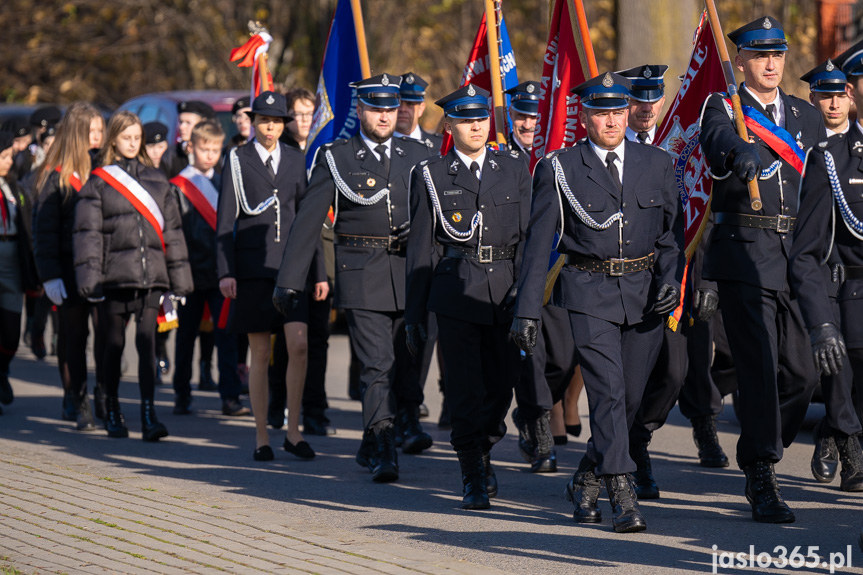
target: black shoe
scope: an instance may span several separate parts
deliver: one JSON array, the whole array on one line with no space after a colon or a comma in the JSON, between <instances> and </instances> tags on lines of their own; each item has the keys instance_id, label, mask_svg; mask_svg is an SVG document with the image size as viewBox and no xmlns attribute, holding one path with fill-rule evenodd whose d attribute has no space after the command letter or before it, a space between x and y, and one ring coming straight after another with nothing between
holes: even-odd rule
<instances>
[{"instance_id":1,"label":"black shoe","mask_svg":"<svg viewBox=\"0 0 863 575\"><path fill-rule=\"evenodd\" d=\"M574 507L573 517L576 523L599 523L602 519L601 512L598 506L598 500L602 484L595 474L595 466L587 457L583 457L576 472L566 487L565 496L567 500L573 503Z\"/></svg>"},{"instance_id":2,"label":"black shoe","mask_svg":"<svg viewBox=\"0 0 863 575\"><path fill-rule=\"evenodd\" d=\"M152 399L145 399L141 401L142 439L144 442L156 442L160 439L169 435L167 428L157 418L154 404Z\"/></svg>"},{"instance_id":3,"label":"black shoe","mask_svg":"<svg viewBox=\"0 0 863 575\"><path fill-rule=\"evenodd\" d=\"M369 471L373 471L376 461L376 447L374 434L369 428L364 431L360 447L355 458L356 462L361 466L369 469Z\"/></svg>"},{"instance_id":4,"label":"black shoe","mask_svg":"<svg viewBox=\"0 0 863 575\"><path fill-rule=\"evenodd\" d=\"M211 372L211 362L203 361L200 364L200 375L198 387L199 391L218 391L218 384L213 380Z\"/></svg>"},{"instance_id":5,"label":"black shoe","mask_svg":"<svg viewBox=\"0 0 863 575\"><path fill-rule=\"evenodd\" d=\"M513 422L519 433L518 444L519 453L528 464L533 460L536 449L536 439L533 435L534 430L528 421L521 418L520 413L518 408L513 410L512 417Z\"/></svg>"},{"instance_id":6,"label":"black shoe","mask_svg":"<svg viewBox=\"0 0 863 575\"><path fill-rule=\"evenodd\" d=\"M438 422L438 428L444 430L451 429L451 425L450 416L446 399L444 396L442 403L441 410Z\"/></svg>"},{"instance_id":7,"label":"black shoe","mask_svg":"<svg viewBox=\"0 0 863 575\"><path fill-rule=\"evenodd\" d=\"M105 395L105 407L106 411L104 421L104 425L109 437L116 438L124 438L128 437L128 429L125 425L124 417L120 409L118 398L115 396L110 397Z\"/></svg>"},{"instance_id":8,"label":"black shoe","mask_svg":"<svg viewBox=\"0 0 863 575\"><path fill-rule=\"evenodd\" d=\"M553 442L555 446L565 445L568 443L568 439L567 435L557 436L559 435L554 435L553 438Z\"/></svg>"},{"instance_id":9,"label":"black shoe","mask_svg":"<svg viewBox=\"0 0 863 575\"><path fill-rule=\"evenodd\" d=\"M62 412L61 417L63 421L77 421L77 412L79 400L75 396L73 391L64 391L64 394L62 402Z\"/></svg>"},{"instance_id":10,"label":"black shoe","mask_svg":"<svg viewBox=\"0 0 863 575\"><path fill-rule=\"evenodd\" d=\"M627 475L608 475L604 476L606 488L608 492L613 514L612 521L614 530L619 533L629 533L642 531L646 530L646 522L638 507L636 494Z\"/></svg>"},{"instance_id":11,"label":"black shoe","mask_svg":"<svg viewBox=\"0 0 863 575\"><path fill-rule=\"evenodd\" d=\"M324 415L312 415L303 418L303 433L307 435L323 436L334 435L338 432L335 428L329 425L329 421Z\"/></svg>"},{"instance_id":12,"label":"black shoe","mask_svg":"<svg viewBox=\"0 0 863 575\"><path fill-rule=\"evenodd\" d=\"M820 483L831 483L834 479L838 468L839 460L839 452L832 431L828 425L825 417L821 419L814 429L813 432L815 447L810 466L813 477Z\"/></svg>"},{"instance_id":13,"label":"black shoe","mask_svg":"<svg viewBox=\"0 0 863 575\"><path fill-rule=\"evenodd\" d=\"M31 350L35 357L39 360L43 360L47 354L47 350L45 345L43 336L32 337Z\"/></svg>"},{"instance_id":14,"label":"black shoe","mask_svg":"<svg viewBox=\"0 0 863 575\"><path fill-rule=\"evenodd\" d=\"M582 426L580 423L573 425L565 425L566 433L575 437L579 437L582 431Z\"/></svg>"},{"instance_id":15,"label":"black shoe","mask_svg":"<svg viewBox=\"0 0 863 575\"><path fill-rule=\"evenodd\" d=\"M432 437L428 433L424 432L419 421L419 406L415 405L407 405L402 413L402 421L403 439L401 447L404 454L417 454L431 447L433 443Z\"/></svg>"},{"instance_id":16,"label":"black shoe","mask_svg":"<svg viewBox=\"0 0 863 575\"><path fill-rule=\"evenodd\" d=\"M284 404L281 405L277 402L270 401L268 405L267 416L267 423L274 429L280 429L284 426L285 420L285 408Z\"/></svg>"},{"instance_id":17,"label":"black shoe","mask_svg":"<svg viewBox=\"0 0 863 575\"><path fill-rule=\"evenodd\" d=\"M463 489L463 498L462 509L489 509L490 505L486 482L481 449L477 448L469 450L459 451L457 453L462 473Z\"/></svg>"},{"instance_id":18,"label":"black shoe","mask_svg":"<svg viewBox=\"0 0 863 575\"><path fill-rule=\"evenodd\" d=\"M658 499L660 496L660 492L652 474L652 466L650 460L647 442L639 445L630 444L630 456L636 464L637 468L632 474L635 492L638 498L643 500L652 499Z\"/></svg>"},{"instance_id":19,"label":"black shoe","mask_svg":"<svg viewBox=\"0 0 863 575\"><path fill-rule=\"evenodd\" d=\"M795 521L795 516L782 498L775 474L774 464L766 460L759 460L742 468L746 477L745 495L751 506L753 519L758 522L769 523L791 523Z\"/></svg>"},{"instance_id":20,"label":"black shoe","mask_svg":"<svg viewBox=\"0 0 863 575\"><path fill-rule=\"evenodd\" d=\"M0 373L0 404L7 405L11 404L14 400L14 393L8 378L8 373Z\"/></svg>"},{"instance_id":21,"label":"black shoe","mask_svg":"<svg viewBox=\"0 0 863 575\"><path fill-rule=\"evenodd\" d=\"M723 468L729 466L729 461L719 442L715 422L715 416L709 415L691 419L691 423L693 428L693 438L698 451L698 456L700 461L700 465L709 468Z\"/></svg>"},{"instance_id":22,"label":"black shoe","mask_svg":"<svg viewBox=\"0 0 863 575\"><path fill-rule=\"evenodd\" d=\"M836 443L838 450L841 463L840 482L840 490L848 492L858 492L863 491L863 453L857 436L850 436L846 438L836 438Z\"/></svg>"},{"instance_id":23,"label":"black shoe","mask_svg":"<svg viewBox=\"0 0 863 575\"><path fill-rule=\"evenodd\" d=\"M485 479L486 491L489 498L494 498L498 493L498 483L495 472L490 459L490 452L482 451L482 460Z\"/></svg>"},{"instance_id":24,"label":"black shoe","mask_svg":"<svg viewBox=\"0 0 863 575\"><path fill-rule=\"evenodd\" d=\"M173 415L188 415L193 412L190 406L192 402L192 395L177 395L175 399L175 404L173 408Z\"/></svg>"},{"instance_id":25,"label":"black shoe","mask_svg":"<svg viewBox=\"0 0 863 575\"><path fill-rule=\"evenodd\" d=\"M272 461L274 458L274 453L272 449L269 445L265 445L258 448L256 448L253 454L253 459L256 461Z\"/></svg>"},{"instance_id":26,"label":"black shoe","mask_svg":"<svg viewBox=\"0 0 863 575\"><path fill-rule=\"evenodd\" d=\"M397 480L399 476L397 453L394 440L394 429L391 421L385 420L375 425L374 430L374 435L376 451L374 465L372 471L372 477L373 481L381 483L386 482L392 482Z\"/></svg>"},{"instance_id":27,"label":"black shoe","mask_svg":"<svg viewBox=\"0 0 863 575\"><path fill-rule=\"evenodd\" d=\"M429 410L425 403L421 403L419 406L419 417L420 419L429 417Z\"/></svg>"},{"instance_id":28,"label":"black shoe","mask_svg":"<svg viewBox=\"0 0 863 575\"><path fill-rule=\"evenodd\" d=\"M532 435L536 442L536 448L530 463L531 463L530 471L533 473L553 473L557 471L557 467L556 454L553 447L554 442L551 430L550 417L550 412L545 412L542 416L533 422L534 429Z\"/></svg>"},{"instance_id":29,"label":"black shoe","mask_svg":"<svg viewBox=\"0 0 863 575\"><path fill-rule=\"evenodd\" d=\"M80 396L76 412L76 429L79 431L93 431L97 429L91 410L89 401L89 397L87 393L86 387L84 387Z\"/></svg>"},{"instance_id":30,"label":"black shoe","mask_svg":"<svg viewBox=\"0 0 863 575\"><path fill-rule=\"evenodd\" d=\"M105 396L101 384L98 383L94 386L93 397L95 409L95 415L97 419L104 420L106 417Z\"/></svg>"},{"instance_id":31,"label":"black shoe","mask_svg":"<svg viewBox=\"0 0 863 575\"><path fill-rule=\"evenodd\" d=\"M293 444L286 438L283 445L283 449L287 452L292 454L299 458L308 460L314 458L316 454L307 441L301 441L295 445Z\"/></svg>"},{"instance_id":32,"label":"black shoe","mask_svg":"<svg viewBox=\"0 0 863 575\"><path fill-rule=\"evenodd\" d=\"M237 417L250 415L251 412L249 408L245 407L238 398L227 398L222 401L222 415Z\"/></svg>"}]
</instances>

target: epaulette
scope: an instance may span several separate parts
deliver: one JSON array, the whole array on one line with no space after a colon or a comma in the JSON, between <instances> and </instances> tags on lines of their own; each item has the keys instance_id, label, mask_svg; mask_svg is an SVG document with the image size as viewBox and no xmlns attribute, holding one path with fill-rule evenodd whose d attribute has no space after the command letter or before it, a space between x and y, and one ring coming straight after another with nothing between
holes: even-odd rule
<instances>
[{"instance_id":1,"label":"epaulette","mask_svg":"<svg viewBox=\"0 0 863 575\"><path fill-rule=\"evenodd\" d=\"M549 159L551 159L556 156L570 148L562 148L560 149L554 150L546 154L545 154L544 158Z\"/></svg>"},{"instance_id":2,"label":"epaulette","mask_svg":"<svg viewBox=\"0 0 863 575\"><path fill-rule=\"evenodd\" d=\"M419 164L419 165L424 167L425 166L428 164L428 159L423 159Z\"/></svg>"},{"instance_id":3,"label":"epaulette","mask_svg":"<svg viewBox=\"0 0 863 575\"><path fill-rule=\"evenodd\" d=\"M328 143L324 144L324 147L329 148L346 144L349 140L350 139L345 139L341 138L343 139L338 139Z\"/></svg>"}]
</instances>

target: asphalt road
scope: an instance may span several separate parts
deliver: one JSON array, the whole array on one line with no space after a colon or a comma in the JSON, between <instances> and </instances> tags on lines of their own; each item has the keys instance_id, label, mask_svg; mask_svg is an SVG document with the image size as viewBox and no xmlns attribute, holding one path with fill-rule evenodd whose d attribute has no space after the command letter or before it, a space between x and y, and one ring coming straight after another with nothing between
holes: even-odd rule
<instances>
[{"instance_id":1,"label":"asphalt road","mask_svg":"<svg viewBox=\"0 0 863 575\"><path fill-rule=\"evenodd\" d=\"M330 399L329 415L339 432L331 437L306 437L319 455L312 461L300 461L280 449L284 432L270 431L277 460L267 463L253 462L254 436L252 419L222 417L217 394L195 392L193 416L172 416L173 393L169 384L157 388L158 413L172 435L156 445L141 443L134 356L131 340L127 343L127 370L121 388L123 410L132 433L130 439L108 439L103 432L78 433L72 423L60 421L61 392L53 357L37 362L24 346L11 366L16 398L0 418L0 451L50 454L57 463L107 477L146 479L200 501L218 497L253 517L256 511L280 514L288 524L349 532L431 556L447 557L514 574L711 572L715 564L719 573L774 572L830 573L824 564L832 559L837 573L863 573L863 554L857 546L857 536L863 524L862 495L839 492L837 483L820 485L810 477L811 427L824 408L813 404L804 429L777 469L784 496L797 515L796 524L764 525L753 522L743 494L744 478L738 468L705 469L698 466L689 424L675 408L667 425L656 433L650 449L662 499L641 503L648 526L646 533L615 535L610 526L611 511L604 492L600 504L604 519L598 526L575 525L570 504L563 497L565 486L582 455L585 435L557 448L559 473L532 475L518 455L514 430L492 452L501 490L489 511L460 510L460 471L446 433L435 426L441 402L434 370L425 388L431 416L424 424L436 443L422 456L400 455L401 477L396 484L377 485L353 459L361 437L360 404L347 398L348 349L345 335L331 337L327 386ZM790 557L796 546L811 567L738 567L764 551L777 559L783 551ZM719 418L720 441L732 460L738 427L729 405ZM722 552L744 555L731 558Z\"/></svg>"}]
</instances>

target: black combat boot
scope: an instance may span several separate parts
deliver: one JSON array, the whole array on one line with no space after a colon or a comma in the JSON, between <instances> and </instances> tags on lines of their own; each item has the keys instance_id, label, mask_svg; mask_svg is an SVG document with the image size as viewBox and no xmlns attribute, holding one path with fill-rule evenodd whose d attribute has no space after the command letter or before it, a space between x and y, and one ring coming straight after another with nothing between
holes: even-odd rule
<instances>
[{"instance_id":1,"label":"black combat boot","mask_svg":"<svg viewBox=\"0 0 863 575\"><path fill-rule=\"evenodd\" d=\"M775 474L774 464L767 460L758 460L753 463L742 468L746 477L746 497L751 506L753 519L758 522L769 523L791 523L795 521L795 516L782 498Z\"/></svg>"},{"instance_id":2,"label":"black combat boot","mask_svg":"<svg viewBox=\"0 0 863 575\"><path fill-rule=\"evenodd\" d=\"M200 373L198 389L201 391L218 391L218 384L213 380L212 373L212 368L211 361L200 361L199 369L200 367L199 375Z\"/></svg>"},{"instance_id":3,"label":"black combat boot","mask_svg":"<svg viewBox=\"0 0 863 575\"><path fill-rule=\"evenodd\" d=\"M638 507L636 493L627 474L622 475L608 475L604 476L606 486L613 513L612 523L615 531L619 533L628 533L646 530L646 522Z\"/></svg>"},{"instance_id":4,"label":"black combat boot","mask_svg":"<svg viewBox=\"0 0 863 575\"><path fill-rule=\"evenodd\" d=\"M693 418L691 422L693 429L693 438L698 451L701 466L712 468L723 468L729 466L729 460L719 443L717 433L715 421L715 416L710 415Z\"/></svg>"},{"instance_id":5,"label":"black combat boot","mask_svg":"<svg viewBox=\"0 0 863 575\"><path fill-rule=\"evenodd\" d=\"M394 427L392 421L385 420L378 423L374 426L374 435L376 451L375 460L372 470L372 479L376 482L392 482L398 479L399 474L397 453L394 438Z\"/></svg>"},{"instance_id":6,"label":"black combat boot","mask_svg":"<svg viewBox=\"0 0 863 575\"><path fill-rule=\"evenodd\" d=\"M356 455L355 460L360 466L368 468L370 472L374 469L376 458L376 446L374 432L370 429L364 430L360 447Z\"/></svg>"},{"instance_id":7,"label":"black combat boot","mask_svg":"<svg viewBox=\"0 0 863 575\"><path fill-rule=\"evenodd\" d=\"M76 421L77 417L77 410L79 401L75 393L71 390L64 390L64 393L62 403L62 413L61 417L63 421Z\"/></svg>"},{"instance_id":8,"label":"black combat boot","mask_svg":"<svg viewBox=\"0 0 863 575\"><path fill-rule=\"evenodd\" d=\"M835 477L838 468L839 460L839 453L837 448L837 444L832 431L827 423L826 418L822 418L813 430L813 434L815 449L811 461L811 471L817 482L824 483L831 483Z\"/></svg>"},{"instance_id":9,"label":"black combat boot","mask_svg":"<svg viewBox=\"0 0 863 575\"><path fill-rule=\"evenodd\" d=\"M403 439L401 447L403 452L409 454L416 454L431 447L433 442L432 438L429 434L424 432L419 421L419 406L415 404L406 405L402 413L402 435Z\"/></svg>"},{"instance_id":10,"label":"black combat boot","mask_svg":"<svg viewBox=\"0 0 863 575\"><path fill-rule=\"evenodd\" d=\"M477 448L457 452L462 473L463 487L463 501L462 508L467 509L490 509L490 504L487 489L481 449Z\"/></svg>"},{"instance_id":11,"label":"black combat boot","mask_svg":"<svg viewBox=\"0 0 863 575\"><path fill-rule=\"evenodd\" d=\"M840 480L840 490L848 492L856 492L863 491L863 452L858 437L853 435L846 438L837 437L835 441L838 449L839 458L841 463Z\"/></svg>"},{"instance_id":12,"label":"black combat boot","mask_svg":"<svg viewBox=\"0 0 863 575\"><path fill-rule=\"evenodd\" d=\"M498 492L498 483L495 472L490 459L490 451L486 451L482 450L482 460L485 479L486 490L489 498L494 498Z\"/></svg>"},{"instance_id":13,"label":"black combat boot","mask_svg":"<svg viewBox=\"0 0 863 575\"><path fill-rule=\"evenodd\" d=\"M98 381L94 386L93 397L95 409L95 414L96 418L102 420L106 419L106 414L107 410L105 405L106 401L105 394L101 385Z\"/></svg>"},{"instance_id":14,"label":"black combat boot","mask_svg":"<svg viewBox=\"0 0 863 575\"><path fill-rule=\"evenodd\" d=\"M76 408L76 429L80 431L92 431L97 429L91 410L86 385L83 385L81 390L78 394L78 402Z\"/></svg>"},{"instance_id":15,"label":"black combat boot","mask_svg":"<svg viewBox=\"0 0 863 575\"><path fill-rule=\"evenodd\" d=\"M652 467L648 450L649 443L643 443L639 444L630 444L629 453L638 468L632 474L635 492L639 499L658 499L660 496L660 492L652 474Z\"/></svg>"},{"instance_id":16,"label":"black combat boot","mask_svg":"<svg viewBox=\"0 0 863 575\"><path fill-rule=\"evenodd\" d=\"M542 416L533 422L533 436L536 442L536 447L531 462L531 472L536 473L553 473L557 471L556 453L553 446L554 442L553 436L551 431L550 416L550 412L544 412Z\"/></svg>"},{"instance_id":17,"label":"black combat boot","mask_svg":"<svg viewBox=\"0 0 863 575\"><path fill-rule=\"evenodd\" d=\"M405 423L406 414L404 406L400 406L397 410L396 415L393 421L394 433L394 443L397 448L402 447L404 443Z\"/></svg>"},{"instance_id":18,"label":"black combat boot","mask_svg":"<svg viewBox=\"0 0 863 575\"><path fill-rule=\"evenodd\" d=\"M167 429L157 418L153 401L152 399L142 399L141 404L142 436L143 441L150 442L155 442L169 434Z\"/></svg>"},{"instance_id":19,"label":"black combat boot","mask_svg":"<svg viewBox=\"0 0 863 575\"><path fill-rule=\"evenodd\" d=\"M534 437L535 429L528 421L522 418L519 409L517 408L513 410L512 417L513 422L519 433L518 446L519 452L526 463L532 463L536 450L536 438Z\"/></svg>"},{"instance_id":20,"label":"black combat boot","mask_svg":"<svg viewBox=\"0 0 863 575\"><path fill-rule=\"evenodd\" d=\"M600 493L601 483L595 474L595 465L585 455L582 459L576 472L566 487L565 496L574 506L573 518L578 523L601 523L601 512L598 506L598 500Z\"/></svg>"},{"instance_id":21,"label":"black combat boot","mask_svg":"<svg viewBox=\"0 0 863 575\"><path fill-rule=\"evenodd\" d=\"M109 437L116 438L123 438L128 437L128 430L125 424L125 420L120 408L117 396L109 396L105 394L105 412L104 425Z\"/></svg>"}]
</instances>

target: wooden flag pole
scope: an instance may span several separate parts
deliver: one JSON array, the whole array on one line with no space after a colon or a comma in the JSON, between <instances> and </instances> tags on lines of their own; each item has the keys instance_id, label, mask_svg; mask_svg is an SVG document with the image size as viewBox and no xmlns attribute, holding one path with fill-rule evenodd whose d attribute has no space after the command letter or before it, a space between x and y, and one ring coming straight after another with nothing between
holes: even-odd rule
<instances>
[{"instance_id":1,"label":"wooden flag pole","mask_svg":"<svg viewBox=\"0 0 863 575\"><path fill-rule=\"evenodd\" d=\"M593 48L583 3L583 0L574 0L575 13L577 17L577 21L578 29L588 66L589 74L590 78L597 77L599 73Z\"/></svg>"},{"instance_id":2,"label":"wooden flag pole","mask_svg":"<svg viewBox=\"0 0 863 575\"><path fill-rule=\"evenodd\" d=\"M500 71L500 57L498 45L499 34L494 0L485 0L485 7L488 51L490 58L490 66L492 93L494 112L495 141L499 144L506 144L504 113L502 82Z\"/></svg>"},{"instance_id":3,"label":"wooden flag pole","mask_svg":"<svg viewBox=\"0 0 863 575\"><path fill-rule=\"evenodd\" d=\"M714 0L705 0L709 19L715 43L721 59L723 72L732 104L735 126L738 134L744 141L749 142L748 132L745 125L741 102L738 92L733 68L722 31L715 5ZM762 207L762 202L756 178L747 183L751 207L755 211L759 211Z\"/></svg>"},{"instance_id":4,"label":"wooden flag pole","mask_svg":"<svg viewBox=\"0 0 863 575\"><path fill-rule=\"evenodd\" d=\"M274 90L268 65L268 57L267 53L263 53L257 57L259 58L257 62L261 88L261 92L270 91Z\"/></svg>"},{"instance_id":5,"label":"wooden flag pole","mask_svg":"<svg viewBox=\"0 0 863 575\"><path fill-rule=\"evenodd\" d=\"M371 76L368 53L360 0L350 0L351 4L355 30L356 35L362 75L364 80Z\"/></svg>"}]
</instances>

